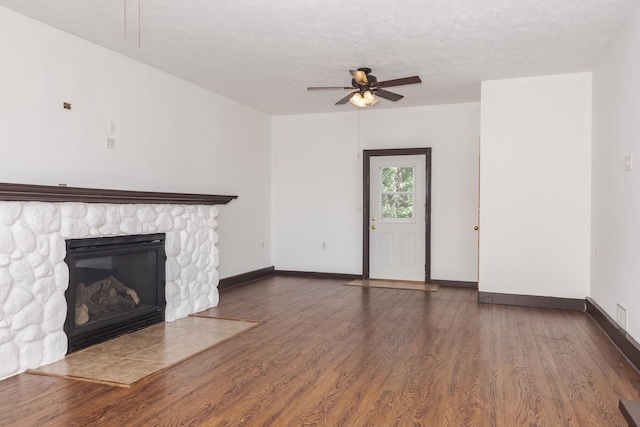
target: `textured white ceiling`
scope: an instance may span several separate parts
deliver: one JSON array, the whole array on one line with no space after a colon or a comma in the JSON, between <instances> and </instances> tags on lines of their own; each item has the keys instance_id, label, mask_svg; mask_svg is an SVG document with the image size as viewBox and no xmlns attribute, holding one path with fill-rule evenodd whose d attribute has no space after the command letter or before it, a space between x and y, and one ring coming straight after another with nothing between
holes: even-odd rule
<instances>
[{"instance_id":1,"label":"textured white ceiling","mask_svg":"<svg viewBox=\"0 0 640 427\"><path fill-rule=\"evenodd\" d=\"M422 77L422 84L392 89L406 97L396 103L382 99L374 108L400 107L478 101L481 81L486 80L585 71L591 70L610 41L640 0L371 0L360 2L337 0L141 0L141 47L138 47L138 0L0 0L1 5L180 77L215 92L271 114L291 114L345 111L357 108L350 105L334 106L348 91L307 92L306 86L350 86L349 68L370 67L379 81L414 75ZM127 40L124 40L124 2L127 6Z\"/></svg>"}]
</instances>

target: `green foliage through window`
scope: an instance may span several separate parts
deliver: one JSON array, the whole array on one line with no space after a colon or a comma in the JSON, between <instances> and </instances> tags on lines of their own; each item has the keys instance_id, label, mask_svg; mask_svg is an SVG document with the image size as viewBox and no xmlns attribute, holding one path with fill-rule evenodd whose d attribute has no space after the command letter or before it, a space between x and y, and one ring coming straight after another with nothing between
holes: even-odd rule
<instances>
[{"instance_id":1,"label":"green foliage through window","mask_svg":"<svg viewBox=\"0 0 640 427\"><path fill-rule=\"evenodd\" d=\"M413 209L414 167L384 167L382 170L382 217L389 219L413 219Z\"/></svg>"}]
</instances>

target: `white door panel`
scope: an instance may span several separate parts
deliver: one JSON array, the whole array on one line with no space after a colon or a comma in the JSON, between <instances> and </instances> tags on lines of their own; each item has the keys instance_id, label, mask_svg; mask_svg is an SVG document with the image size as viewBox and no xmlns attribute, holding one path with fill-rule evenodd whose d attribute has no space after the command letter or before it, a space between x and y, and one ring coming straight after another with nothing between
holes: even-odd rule
<instances>
[{"instance_id":1,"label":"white door panel","mask_svg":"<svg viewBox=\"0 0 640 427\"><path fill-rule=\"evenodd\" d=\"M393 265L393 235L388 233L379 233L379 242L380 248L379 255L380 253L379 259L380 263L386 265Z\"/></svg>"},{"instance_id":2,"label":"white door panel","mask_svg":"<svg viewBox=\"0 0 640 427\"><path fill-rule=\"evenodd\" d=\"M411 266L416 264L415 253L415 238L414 234L403 233L401 236L401 243L402 245L401 249L402 259L402 264L407 266Z\"/></svg>"}]
</instances>

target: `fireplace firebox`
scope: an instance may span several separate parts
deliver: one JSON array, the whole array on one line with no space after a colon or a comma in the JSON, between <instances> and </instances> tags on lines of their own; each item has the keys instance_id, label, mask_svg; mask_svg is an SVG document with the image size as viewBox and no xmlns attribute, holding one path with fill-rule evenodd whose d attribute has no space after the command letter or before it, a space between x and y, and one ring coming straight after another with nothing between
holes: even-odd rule
<instances>
[{"instance_id":1,"label":"fireplace firebox","mask_svg":"<svg viewBox=\"0 0 640 427\"><path fill-rule=\"evenodd\" d=\"M65 260L69 268L69 286L65 294L67 302L67 314L64 329L68 339L68 353L92 345L164 320L165 304L165 266L166 256L164 247L165 233L81 239L70 239L66 241L67 254Z\"/></svg>"}]
</instances>

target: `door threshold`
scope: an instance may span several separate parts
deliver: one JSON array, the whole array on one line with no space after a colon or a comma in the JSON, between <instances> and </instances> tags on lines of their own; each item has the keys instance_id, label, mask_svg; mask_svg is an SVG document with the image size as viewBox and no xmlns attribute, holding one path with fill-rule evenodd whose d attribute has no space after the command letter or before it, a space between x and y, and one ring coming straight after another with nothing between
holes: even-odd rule
<instances>
[{"instance_id":1,"label":"door threshold","mask_svg":"<svg viewBox=\"0 0 640 427\"><path fill-rule=\"evenodd\" d=\"M427 282L425 281L406 280L394 279L373 278L365 279L365 280L374 281L383 281L390 282L405 283L420 284L424 284Z\"/></svg>"}]
</instances>

